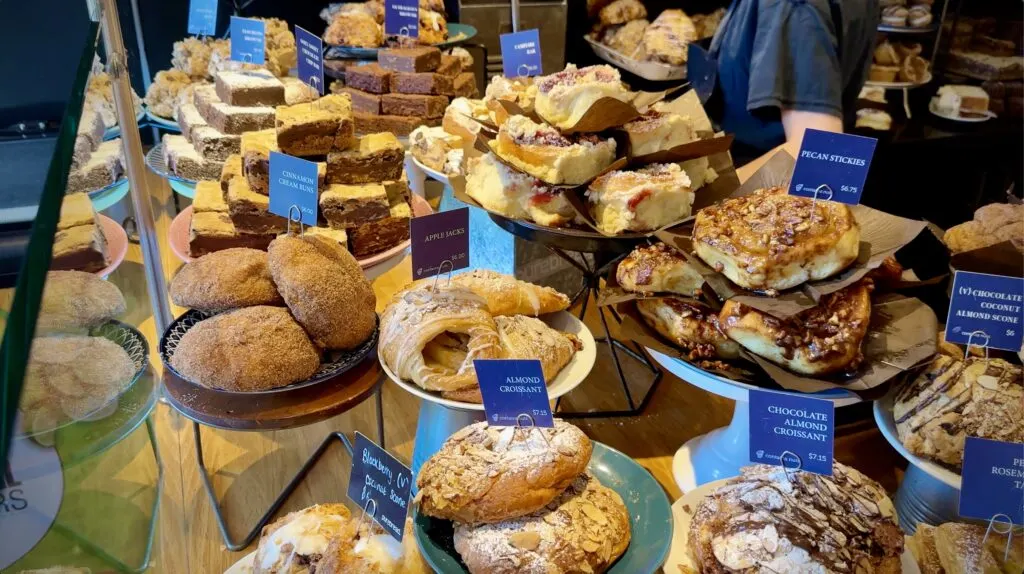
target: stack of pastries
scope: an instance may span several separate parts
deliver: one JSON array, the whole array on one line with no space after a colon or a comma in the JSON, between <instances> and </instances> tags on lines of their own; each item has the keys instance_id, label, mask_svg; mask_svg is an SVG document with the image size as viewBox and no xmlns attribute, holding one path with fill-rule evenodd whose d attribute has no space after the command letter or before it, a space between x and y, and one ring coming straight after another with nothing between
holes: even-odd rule
<instances>
[{"instance_id":1,"label":"stack of pastries","mask_svg":"<svg viewBox=\"0 0 1024 574\"><path fill-rule=\"evenodd\" d=\"M351 574L364 573L387 574L428 574L430 570L419 552L412 530L412 520L407 518L402 541L397 541L366 517L362 521L352 516L346 505L339 503L327 503L312 506L291 513L264 527L257 549L253 555L252 572L256 574Z\"/></svg>"},{"instance_id":2,"label":"stack of pastries","mask_svg":"<svg viewBox=\"0 0 1024 574\"><path fill-rule=\"evenodd\" d=\"M863 358L861 347L870 323L873 280L871 276L820 298L818 305L783 320L733 300L726 301L719 312L699 300L704 278L685 256L663 244L639 247L619 263L615 278L625 290L647 296L635 301L643 320L674 344L690 352L692 359L729 359L737 357L742 348L797 373L816 376L847 372L856 369ZM692 235L695 256L740 287L772 295L809 281L826 279L840 273L856 260L859 250L860 229L849 208L844 204L812 200L786 194L782 188L771 188L705 208L697 214ZM898 273L898 264L891 259L885 267L887 273ZM658 293L667 297L649 297Z\"/></svg>"},{"instance_id":3,"label":"stack of pastries","mask_svg":"<svg viewBox=\"0 0 1024 574\"><path fill-rule=\"evenodd\" d=\"M213 315L194 324L181 338L168 362L183 377L204 387L240 392L258 392L286 386L312 377L320 368L325 351L347 351L357 348L373 335L376 328L375 295L355 258L336 242L316 235L286 235L273 239L267 252L246 248L231 248L205 255L184 266L173 279L169 290L174 304Z\"/></svg>"},{"instance_id":4,"label":"stack of pastries","mask_svg":"<svg viewBox=\"0 0 1024 574\"><path fill-rule=\"evenodd\" d=\"M557 418L553 428L492 427L481 421L457 432L421 468L417 481L418 492L415 501L421 514L454 522L454 546L471 574L511 574L523 572L604 572L625 552L630 540L630 515L618 493L604 486L586 470L594 447L583 431Z\"/></svg>"},{"instance_id":5,"label":"stack of pastries","mask_svg":"<svg viewBox=\"0 0 1024 574\"><path fill-rule=\"evenodd\" d=\"M537 317L566 309L571 304L569 298L551 288L534 285L493 271L475 270L446 279L432 278L415 282L393 297L381 316L380 357L395 375L426 390L438 392L446 399L476 403L482 402L473 362L477 359L540 359L545 381L550 383L583 346L575 335L554 330Z\"/></svg>"},{"instance_id":6,"label":"stack of pastries","mask_svg":"<svg viewBox=\"0 0 1024 574\"><path fill-rule=\"evenodd\" d=\"M575 128L599 100L612 99L630 104L635 96L621 80L618 70L606 65L578 68L571 64L562 71L530 81L493 81L487 92L491 103L484 102L498 128L496 137L488 143L491 152L467 162L466 192L486 209L513 219L525 219L556 228L585 222L564 195L580 190L595 226L605 234L615 235L627 232L650 232L690 215L695 190L717 178L706 157L679 163L653 163L608 171L623 156L639 158L697 140L691 119L654 104L639 117L613 128L622 133L621 141L629 143L624 151L610 132L575 132ZM514 101L526 115L512 115L496 101Z\"/></svg>"},{"instance_id":7,"label":"stack of pastries","mask_svg":"<svg viewBox=\"0 0 1024 574\"><path fill-rule=\"evenodd\" d=\"M893 504L881 486L855 469L836 462L831 476L788 470L776 466L756 465L742 468L740 474L702 499L694 510L688 537L688 550L700 573L744 572L823 572L900 573L904 542Z\"/></svg>"},{"instance_id":8,"label":"stack of pastries","mask_svg":"<svg viewBox=\"0 0 1024 574\"><path fill-rule=\"evenodd\" d=\"M986 528L980 525L949 522L936 526L919 523L914 534L906 539L907 546L922 574L956 574L965 573L1018 574L1024 570L1024 551L1017 538L1019 533L1012 534L1007 541L1007 535L996 532L986 533Z\"/></svg>"}]
</instances>

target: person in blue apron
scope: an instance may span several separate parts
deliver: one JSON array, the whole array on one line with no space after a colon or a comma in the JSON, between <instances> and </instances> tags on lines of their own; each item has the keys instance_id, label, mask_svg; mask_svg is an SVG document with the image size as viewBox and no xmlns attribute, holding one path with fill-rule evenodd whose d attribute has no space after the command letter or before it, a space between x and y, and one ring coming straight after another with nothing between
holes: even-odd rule
<instances>
[{"instance_id":1,"label":"person in blue apron","mask_svg":"<svg viewBox=\"0 0 1024 574\"><path fill-rule=\"evenodd\" d=\"M733 155L741 182L746 179L782 146L795 156L806 128L842 132L846 117L852 126L857 98L871 64L880 11L878 0L734 0L713 38L709 52L691 50L689 77L721 130L735 135Z\"/></svg>"}]
</instances>

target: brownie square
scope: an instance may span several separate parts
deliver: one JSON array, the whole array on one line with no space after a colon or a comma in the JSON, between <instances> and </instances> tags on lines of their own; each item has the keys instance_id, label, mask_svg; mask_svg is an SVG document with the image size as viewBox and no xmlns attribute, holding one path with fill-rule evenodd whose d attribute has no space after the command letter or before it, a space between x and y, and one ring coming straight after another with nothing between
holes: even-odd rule
<instances>
[{"instance_id":1,"label":"brownie square","mask_svg":"<svg viewBox=\"0 0 1024 574\"><path fill-rule=\"evenodd\" d=\"M304 233L308 236L317 236L337 242L340 246L346 250L348 250L348 239L346 230L342 229L336 229L329 227L314 226L316 227L306 227Z\"/></svg>"},{"instance_id":2,"label":"brownie square","mask_svg":"<svg viewBox=\"0 0 1024 574\"><path fill-rule=\"evenodd\" d=\"M386 192L384 186L378 183L370 183L357 185L339 184L332 184L328 185L321 197L319 202L321 212L332 228L341 229L348 229L372 220L388 217L390 208Z\"/></svg>"},{"instance_id":3,"label":"brownie square","mask_svg":"<svg viewBox=\"0 0 1024 574\"><path fill-rule=\"evenodd\" d=\"M401 202L391 206L387 217L365 223L349 229L348 234L349 245L354 256L358 258L381 252L409 239L409 222L412 216L411 209L407 203Z\"/></svg>"},{"instance_id":4,"label":"brownie square","mask_svg":"<svg viewBox=\"0 0 1024 574\"><path fill-rule=\"evenodd\" d=\"M228 211L232 222L238 231L258 234L281 233L286 230L287 220L269 211L269 196L255 192L249 185L245 178L235 178L231 180L225 199L228 205Z\"/></svg>"},{"instance_id":5,"label":"brownie square","mask_svg":"<svg viewBox=\"0 0 1024 574\"><path fill-rule=\"evenodd\" d=\"M222 193L226 193L229 183L232 178L242 176L242 158L240 154L233 154L226 159L223 166L220 177L220 185Z\"/></svg>"},{"instance_id":6,"label":"brownie square","mask_svg":"<svg viewBox=\"0 0 1024 574\"><path fill-rule=\"evenodd\" d=\"M384 94L381 98L382 105L381 110L384 115L415 116L427 118L438 118L443 116L448 103L448 97L441 95L394 94Z\"/></svg>"},{"instance_id":7,"label":"brownie square","mask_svg":"<svg viewBox=\"0 0 1024 574\"><path fill-rule=\"evenodd\" d=\"M327 157L327 182L334 184L354 184L394 180L400 177L404 160L404 150L394 134L385 132L366 135L358 138L358 143L353 149L330 153Z\"/></svg>"},{"instance_id":8,"label":"brownie square","mask_svg":"<svg viewBox=\"0 0 1024 574\"><path fill-rule=\"evenodd\" d=\"M278 106L276 114L276 124L277 144L283 153L299 156L327 155L334 147L340 131L344 133L340 143L346 148L350 144L354 130L350 100L347 95L330 94L316 102L299 104L291 106ZM343 127L342 123L349 124Z\"/></svg>"},{"instance_id":9,"label":"brownie square","mask_svg":"<svg viewBox=\"0 0 1024 574\"><path fill-rule=\"evenodd\" d=\"M269 155L271 151L281 151L277 144L277 135L274 129L251 132L242 135L241 140L242 172L252 190L265 195L269 195Z\"/></svg>"},{"instance_id":10,"label":"brownie square","mask_svg":"<svg viewBox=\"0 0 1024 574\"><path fill-rule=\"evenodd\" d=\"M441 125L441 118L425 118L413 116L378 115L355 113L355 125L356 133L363 134L381 132L389 132L401 137L408 136L413 130L422 125L431 126Z\"/></svg>"},{"instance_id":11,"label":"brownie square","mask_svg":"<svg viewBox=\"0 0 1024 574\"><path fill-rule=\"evenodd\" d=\"M188 180L197 181L205 179L217 179L223 168L223 162L211 159L205 158L198 153L190 142L182 136L177 134L164 134L163 139L165 160L169 170L177 176Z\"/></svg>"},{"instance_id":12,"label":"brownie square","mask_svg":"<svg viewBox=\"0 0 1024 574\"><path fill-rule=\"evenodd\" d=\"M405 48L383 49L378 52L378 63L383 68L398 72L430 72L437 69L441 61L441 53L438 48L424 46Z\"/></svg>"},{"instance_id":13,"label":"brownie square","mask_svg":"<svg viewBox=\"0 0 1024 574\"><path fill-rule=\"evenodd\" d=\"M472 98L479 95L475 74L471 72L464 72L457 75L453 82L453 89L451 95L459 97L465 97Z\"/></svg>"},{"instance_id":14,"label":"brownie square","mask_svg":"<svg viewBox=\"0 0 1024 574\"><path fill-rule=\"evenodd\" d=\"M190 223L189 256L195 258L216 251L230 248L245 247L262 250L266 250L272 240L276 237L276 233L259 234L241 233L236 228L227 212L194 212Z\"/></svg>"},{"instance_id":15,"label":"brownie square","mask_svg":"<svg viewBox=\"0 0 1024 574\"><path fill-rule=\"evenodd\" d=\"M363 66L349 67L345 73L345 82L347 87L358 89L366 92L378 94L387 93L391 82L392 72L381 67L377 64L369 64Z\"/></svg>"},{"instance_id":16,"label":"brownie square","mask_svg":"<svg viewBox=\"0 0 1024 574\"><path fill-rule=\"evenodd\" d=\"M411 191L408 184L408 179L404 169L399 179L382 182L388 197L391 205L399 201L403 201L407 203L411 203Z\"/></svg>"},{"instance_id":17,"label":"brownie square","mask_svg":"<svg viewBox=\"0 0 1024 574\"><path fill-rule=\"evenodd\" d=\"M221 101L227 104L235 106L281 105L285 103L285 91L283 83L267 70L248 70L238 71L226 70L218 73L215 77L215 90Z\"/></svg>"},{"instance_id":18,"label":"brownie square","mask_svg":"<svg viewBox=\"0 0 1024 574\"><path fill-rule=\"evenodd\" d=\"M226 134L240 134L251 131L256 131L274 127L275 117L275 111L273 107L263 106L249 107L233 106L220 101L212 86L198 86L194 92L193 100L200 115L209 125Z\"/></svg>"},{"instance_id":19,"label":"brownie square","mask_svg":"<svg viewBox=\"0 0 1024 574\"><path fill-rule=\"evenodd\" d=\"M224 193L221 188L220 182L211 180L203 180L197 182L192 205L194 213L208 212L211 211L228 213L228 206L224 198Z\"/></svg>"},{"instance_id":20,"label":"brownie square","mask_svg":"<svg viewBox=\"0 0 1024 574\"><path fill-rule=\"evenodd\" d=\"M377 115L381 114L381 105L382 95L375 94L349 87L345 87L342 92L349 95L351 99L353 112Z\"/></svg>"},{"instance_id":21,"label":"brownie square","mask_svg":"<svg viewBox=\"0 0 1024 574\"><path fill-rule=\"evenodd\" d=\"M182 134L185 138L191 140L191 133L194 128L209 125L200 114L198 109L194 103L186 103L178 106L175 111L175 119L179 126Z\"/></svg>"},{"instance_id":22,"label":"brownie square","mask_svg":"<svg viewBox=\"0 0 1024 574\"><path fill-rule=\"evenodd\" d=\"M106 240L99 226L95 222L58 231L54 236L50 268L54 270L77 270L87 272L94 272L105 268L109 263Z\"/></svg>"},{"instance_id":23,"label":"brownie square","mask_svg":"<svg viewBox=\"0 0 1024 574\"><path fill-rule=\"evenodd\" d=\"M219 161L225 161L230 155L240 153L240 135L225 134L211 126L194 126L191 130L191 141L197 152L207 159Z\"/></svg>"},{"instance_id":24,"label":"brownie square","mask_svg":"<svg viewBox=\"0 0 1024 574\"><path fill-rule=\"evenodd\" d=\"M391 91L400 93L413 94L444 95L453 92L453 78L439 74L438 73L394 73L391 78Z\"/></svg>"},{"instance_id":25,"label":"brownie square","mask_svg":"<svg viewBox=\"0 0 1024 574\"><path fill-rule=\"evenodd\" d=\"M443 54L441 57L439 65L435 71L439 74L452 77L456 76L462 72L462 62L460 58L451 55Z\"/></svg>"}]
</instances>

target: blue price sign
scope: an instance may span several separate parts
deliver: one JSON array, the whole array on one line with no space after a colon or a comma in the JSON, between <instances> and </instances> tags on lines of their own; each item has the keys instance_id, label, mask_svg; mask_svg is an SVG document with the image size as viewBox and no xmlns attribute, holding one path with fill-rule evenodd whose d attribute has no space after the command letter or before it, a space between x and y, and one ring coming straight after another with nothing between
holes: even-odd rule
<instances>
[{"instance_id":1,"label":"blue price sign","mask_svg":"<svg viewBox=\"0 0 1024 574\"><path fill-rule=\"evenodd\" d=\"M833 402L796 395L749 390L749 457L753 463L780 465L825 475L832 476L834 436L834 407ZM787 451L797 456L782 460L782 455Z\"/></svg>"},{"instance_id":2,"label":"blue price sign","mask_svg":"<svg viewBox=\"0 0 1024 574\"><path fill-rule=\"evenodd\" d=\"M217 0L191 0L189 4L188 26L187 30L189 34L211 36L216 34L216 21L218 5Z\"/></svg>"},{"instance_id":3,"label":"blue price sign","mask_svg":"<svg viewBox=\"0 0 1024 574\"><path fill-rule=\"evenodd\" d=\"M877 142L874 138L808 129L804 135L790 184L789 194L812 198L816 195L819 200L829 200L854 205L859 203L869 168Z\"/></svg>"},{"instance_id":4,"label":"blue price sign","mask_svg":"<svg viewBox=\"0 0 1024 574\"><path fill-rule=\"evenodd\" d=\"M961 271L956 271L945 331L945 340L960 344L968 344L1012 351L1020 351L1024 334L1022 327L1024 303L1024 278L1020 278Z\"/></svg>"},{"instance_id":5,"label":"blue price sign","mask_svg":"<svg viewBox=\"0 0 1024 574\"><path fill-rule=\"evenodd\" d=\"M232 16L230 23L231 46L230 59L236 61L260 65L265 64L265 23L260 20Z\"/></svg>"},{"instance_id":6,"label":"blue price sign","mask_svg":"<svg viewBox=\"0 0 1024 574\"><path fill-rule=\"evenodd\" d=\"M324 95L323 48L322 39L299 26L295 26L295 35L298 52L297 69L299 79L307 85L315 87L320 95Z\"/></svg>"},{"instance_id":7,"label":"blue price sign","mask_svg":"<svg viewBox=\"0 0 1024 574\"><path fill-rule=\"evenodd\" d=\"M398 35L417 38L419 29L419 0L385 0L385 14L384 31L385 35Z\"/></svg>"},{"instance_id":8,"label":"blue price sign","mask_svg":"<svg viewBox=\"0 0 1024 574\"><path fill-rule=\"evenodd\" d=\"M554 426L546 383L539 360L499 359L495 360L473 360L485 410L488 424L496 426L532 426L550 428Z\"/></svg>"},{"instance_id":9,"label":"blue price sign","mask_svg":"<svg viewBox=\"0 0 1024 574\"><path fill-rule=\"evenodd\" d=\"M515 77L536 76L542 74L541 49L538 29L533 29L512 33L500 35L500 44L503 63L503 72L506 77Z\"/></svg>"},{"instance_id":10,"label":"blue price sign","mask_svg":"<svg viewBox=\"0 0 1024 574\"><path fill-rule=\"evenodd\" d=\"M965 442L959 502L959 516L987 521L999 514L1005 515L1017 526L1024 524L1024 443L1012 443L971 437L967 437Z\"/></svg>"},{"instance_id":11,"label":"blue price sign","mask_svg":"<svg viewBox=\"0 0 1024 574\"><path fill-rule=\"evenodd\" d=\"M318 171L316 163L277 152L270 152L269 180L269 209L272 213L286 218L295 219L297 209L303 224L313 226L317 225L318 213Z\"/></svg>"},{"instance_id":12,"label":"blue price sign","mask_svg":"<svg viewBox=\"0 0 1024 574\"><path fill-rule=\"evenodd\" d=\"M442 272L455 271L469 266L469 208L462 208L414 218L410 222L411 255L414 280L432 276Z\"/></svg>"},{"instance_id":13,"label":"blue price sign","mask_svg":"<svg viewBox=\"0 0 1024 574\"><path fill-rule=\"evenodd\" d=\"M347 495L369 514L389 534L398 541L402 541L413 479L411 470L386 451L357 431Z\"/></svg>"}]
</instances>

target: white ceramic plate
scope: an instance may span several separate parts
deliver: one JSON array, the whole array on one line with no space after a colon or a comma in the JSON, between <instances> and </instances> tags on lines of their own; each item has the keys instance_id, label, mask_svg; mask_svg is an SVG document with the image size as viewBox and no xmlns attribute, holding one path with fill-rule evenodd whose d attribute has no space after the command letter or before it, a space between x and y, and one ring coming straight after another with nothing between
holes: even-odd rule
<instances>
[{"instance_id":1,"label":"white ceramic plate","mask_svg":"<svg viewBox=\"0 0 1024 574\"><path fill-rule=\"evenodd\" d=\"M984 115L961 116L959 113L953 115L942 109L937 106L937 99L933 98L929 103L929 111L936 116L953 121L969 123L977 123L984 122L997 116L992 112L988 112Z\"/></svg>"},{"instance_id":2,"label":"white ceramic plate","mask_svg":"<svg viewBox=\"0 0 1024 574\"><path fill-rule=\"evenodd\" d=\"M225 571L224 574L252 574L255 551L253 551L242 558Z\"/></svg>"},{"instance_id":3,"label":"white ceramic plate","mask_svg":"<svg viewBox=\"0 0 1024 574\"><path fill-rule=\"evenodd\" d=\"M890 89L913 88L922 86L930 83L933 77L931 72L928 71L924 80L918 83L910 82L888 82L866 81L864 85L871 86L876 86Z\"/></svg>"},{"instance_id":4,"label":"white ceramic plate","mask_svg":"<svg viewBox=\"0 0 1024 574\"><path fill-rule=\"evenodd\" d=\"M576 388L588 376L594 365L596 358L596 343L589 329L577 318L567 311L556 312L539 318L554 329L576 335L581 341L583 346L548 386L549 399L555 399L564 395ZM418 397L454 409L463 410L484 411L484 406L480 404L449 400L441 398L440 394L425 390L411 382L404 381L395 375L385 363L382 355L378 353L380 362L383 369L390 379L394 381L405 390Z\"/></svg>"},{"instance_id":5,"label":"white ceramic plate","mask_svg":"<svg viewBox=\"0 0 1024 574\"><path fill-rule=\"evenodd\" d=\"M684 566L696 570L696 566L688 548L688 537L692 514L696 509L700 501L714 490L723 485L731 479L723 479L702 485L678 499L672 506L672 512L674 521L672 542L670 552L664 567L664 573L675 573L682 572ZM901 558L903 574L921 574L918 566L909 550L905 550ZM685 511L684 506L688 507L689 512Z\"/></svg>"},{"instance_id":6,"label":"white ceramic plate","mask_svg":"<svg viewBox=\"0 0 1024 574\"><path fill-rule=\"evenodd\" d=\"M900 441L893 415L893 404L895 393L891 392L882 399L875 401L873 406L874 418L879 429L888 442L905 458L912 464L921 469L931 476L951 487L959 490L961 486L961 477L954 472L940 465L916 455L907 450Z\"/></svg>"},{"instance_id":7,"label":"white ceramic plate","mask_svg":"<svg viewBox=\"0 0 1024 574\"><path fill-rule=\"evenodd\" d=\"M589 43L596 55L600 58L647 80L657 81L681 80L686 78L686 66L674 66L658 62L652 62L636 60L593 40L588 34L583 37Z\"/></svg>"},{"instance_id":8,"label":"white ceramic plate","mask_svg":"<svg viewBox=\"0 0 1024 574\"><path fill-rule=\"evenodd\" d=\"M415 165L425 173L426 175L435 180L443 183L447 185L449 183L448 176L427 166L418 160L414 155L410 154Z\"/></svg>"}]
</instances>

